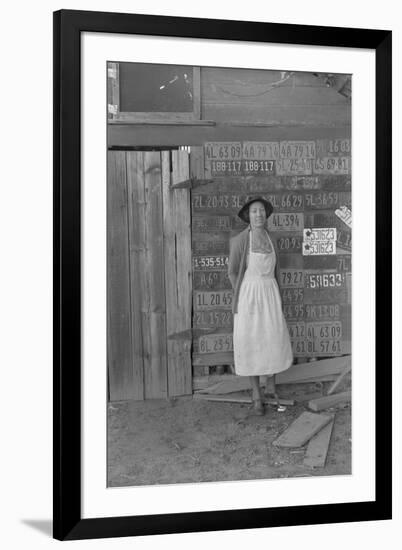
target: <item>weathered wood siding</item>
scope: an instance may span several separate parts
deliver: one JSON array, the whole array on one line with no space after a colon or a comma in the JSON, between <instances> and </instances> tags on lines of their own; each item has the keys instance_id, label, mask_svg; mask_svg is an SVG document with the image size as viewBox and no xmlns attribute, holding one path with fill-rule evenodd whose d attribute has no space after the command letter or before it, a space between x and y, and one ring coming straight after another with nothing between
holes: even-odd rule
<instances>
[{"instance_id":1,"label":"weathered wood siding","mask_svg":"<svg viewBox=\"0 0 402 550\"><path fill-rule=\"evenodd\" d=\"M188 153L177 151L172 162L168 153L152 152L108 152L108 224L108 359L110 394L111 400L161 398L191 393L191 369L190 342L168 340L169 335L191 327L191 263L189 190L172 190L172 182L188 178ZM176 215L184 210L186 215Z\"/></svg>"},{"instance_id":2,"label":"weathered wood siding","mask_svg":"<svg viewBox=\"0 0 402 550\"><path fill-rule=\"evenodd\" d=\"M216 68L201 68L201 79L202 119L220 122L235 121L253 123L317 125L326 124L330 121L335 121L339 124L350 124L350 101L332 87L327 86L324 78L310 73Z\"/></svg>"}]
</instances>

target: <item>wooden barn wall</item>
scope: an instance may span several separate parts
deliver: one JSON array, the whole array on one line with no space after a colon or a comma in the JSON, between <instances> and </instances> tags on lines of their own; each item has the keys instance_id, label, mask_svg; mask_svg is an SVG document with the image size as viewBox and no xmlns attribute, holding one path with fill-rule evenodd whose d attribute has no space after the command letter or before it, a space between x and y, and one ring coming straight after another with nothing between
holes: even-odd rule
<instances>
[{"instance_id":1,"label":"wooden barn wall","mask_svg":"<svg viewBox=\"0 0 402 550\"><path fill-rule=\"evenodd\" d=\"M193 366L233 363L232 340L231 288L226 274L230 237L244 227L235 215L244 201L256 194L262 194L274 203L275 212L269 223L269 229L278 246L281 272L280 288L295 357L321 357L351 353L351 226L336 214L343 207L351 210L351 100L343 91L346 74L329 81L323 75L272 71L201 68L201 120L189 122L123 124L115 122L108 125L108 145L110 149L191 145L190 171L193 178L214 180L207 184L195 186L191 192L191 222L192 286L192 323L179 325L167 320L167 353L189 354L190 345L188 327L192 325ZM304 233L314 229L336 229L335 253L303 254L309 237ZM185 216L185 200L179 209L172 204L171 194L168 208ZM174 284L165 274L166 287L171 293ZM119 382L121 389L133 374L128 373ZM122 364L128 365L127 350L122 349ZM117 291L117 310L125 299ZM179 342L182 348L175 351L173 342ZM165 218L164 230L169 233Z\"/></svg>"},{"instance_id":2,"label":"wooden barn wall","mask_svg":"<svg viewBox=\"0 0 402 550\"><path fill-rule=\"evenodd\" d=\"M178 181L188 178L188 154L184 152L138 152L108 151L108 208L107 217L108 361L109 387L111 401L130 399L137 400L191 394L191 371L190 340L175 339L176 335L191 326L191 255L190 232L190 199L188 189L174 190L171 186Z\"/></svg>"}]
</instances>

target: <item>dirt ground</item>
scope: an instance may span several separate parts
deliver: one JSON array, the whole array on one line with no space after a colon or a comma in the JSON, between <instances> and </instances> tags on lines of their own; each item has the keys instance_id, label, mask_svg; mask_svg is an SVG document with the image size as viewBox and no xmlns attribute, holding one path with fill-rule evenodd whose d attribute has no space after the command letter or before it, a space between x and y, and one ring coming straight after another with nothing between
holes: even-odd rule
<instances>
[{"instance_id":1,"label":"dirt ground","mask_svg":"<svg viewBox=\"0 0 402 550\"><path fill-rule=\"evenodd\" d=\"M298 403L281 412L270 406L264 416L252 416L251 405L201 401L189 397L166 400L133 401L108 404L108 483L109 487L216 481L299 477L304 476L322 476L351 474L351 404L342 404L322 412L336 412L335 421L325 467L313 470L303 465L305 447L291 449L276 448L272 443L307 407L307 403ZM319 386L312 384L279 385L279 397L295 399L299 396L325 390L330 383L324 383ZM337 392L343 391L344 387L338 387Z\"/></svg>"}]
</instances>

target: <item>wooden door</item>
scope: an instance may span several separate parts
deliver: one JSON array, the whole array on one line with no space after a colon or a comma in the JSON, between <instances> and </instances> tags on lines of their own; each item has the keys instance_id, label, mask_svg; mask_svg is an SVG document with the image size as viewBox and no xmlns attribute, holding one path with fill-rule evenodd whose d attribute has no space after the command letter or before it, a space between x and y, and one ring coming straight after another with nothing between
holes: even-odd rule
<instances>
[{"instance_id":1,"label":"wooden door","mask_svg":"<svg viewBox=\"0 0 402 550\"><path fill-rule=\"evenodd\" d=\"M190 394L192 390L191 367L191 335L182 339L181 334L191 334L191 257L190 198L188 189L174 189L173 184L189 178L188 153L183 151L142 152L134 151L108 151L107 241L108 337L108 367L110 400L162 398Z\"/></svg>"}]
</instances>

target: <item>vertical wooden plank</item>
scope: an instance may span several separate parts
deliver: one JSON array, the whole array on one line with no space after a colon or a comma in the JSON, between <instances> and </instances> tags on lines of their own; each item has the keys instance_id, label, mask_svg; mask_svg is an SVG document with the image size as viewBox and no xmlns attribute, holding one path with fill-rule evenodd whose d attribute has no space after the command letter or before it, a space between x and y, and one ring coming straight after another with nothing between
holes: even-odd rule
<instances>
[{"instance_id":1,"label":"vertical wooden plank","mask_svg":"<svg viewBox=\"0 0 402 550\"><path fill-rule=\"evenodd\" d=\"M210 170L207 174L204 164L204 146L199 146L195 147L191 146L190 165L190 174L192 178L202 179L210 177ZM209 374L209 366L194 366L193 369L197 374L201 376Z\"/></svg>"},{"instance_id":2,"label":"vertical wooden plank","mask_svg":"<svg viewBox=\"0 0 402 550\"><path fill-rule=\"evenodd\" d=\"M161 157L160 152L144 152L145 210L145 216L143 221L145 234L145 261L143 267L143 285L145 292L142 296L143 302L142 314L144 370L145 398L167 398L167 361L166 326L163 238L162 202Z\"/></svg>"},{"instance_id":3,"label":"vertical wooden plank","mask_svg":"<svg viewBox=\"0 0 402 550\"><path fill-rule=\"evenodd\" d=\"M172 151L172 177L170 182L170 172L169 153L162 153L163 208L165 247L165 272L167 323L167 332L168 336L191 329L192 282L191 277L191 230L190 191L186 189L171 190L171 184L189 179L189 157L186 151ZM168 340L168 380L169 396L187 395L192 393L191 357L191 341L178 339Z\"/></svg>"},{"instance_id":4,"label":"vertical wooden plank","mask_svg":"<svg viewBox=\"0 0 402 550\"><path fill-rule=\"evenodd\" d=\"M107 288L108 322L107 330L108 338L108 364L111 401L127 399L131 398L133 394L132 356L131 345L129 269L128 234L127 198L126 161L125 152L111 152L108 155L107 215Z\"/></svg>"},{"instance_id":5,"label":"vertical wooden plank","mask_svg":"<svg viewBox=\"0 0 402 550\"><path fill-rule=\"evenodd\" d=\"M140 280L144 277L143 268L144 264L145 244L144 223L140 222L145 219L145 195L143 153L129 151L127 157L128 214L128 227L130 274L131 316L131 328L133 369L133 399L138 400L144 399L144 369L142 333L142 297Z\"/></svg>"}]
</instances>

